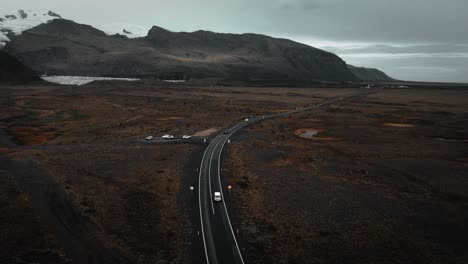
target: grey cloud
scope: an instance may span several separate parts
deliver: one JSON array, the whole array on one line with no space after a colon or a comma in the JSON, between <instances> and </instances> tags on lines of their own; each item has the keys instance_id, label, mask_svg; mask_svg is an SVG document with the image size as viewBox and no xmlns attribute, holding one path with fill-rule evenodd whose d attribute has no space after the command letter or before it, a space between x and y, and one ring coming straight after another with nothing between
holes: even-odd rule
<instances>
[{"instance_id":1,"label":"grey cloud","mask_svg":"<svg viewBox=\"0 0 468 264\"><path fill-rule=\"evenodd\" d=\"M422 44L400 45L375 44L365 45L352 45L339 47L327 46L321 47L321 48L335 53L344 54L383 53L388 54L406 54L410 53L427 54L459 53L468 53L468 44L453 44L435 43L433 44Z\"/></svg>"},{"instance_id":2,"label":"grey cloud","mask_svg":"<svg viewBox=\"0 0 468 264\"><path fill-rule=\"evenodd\" d=\"M302 1L290 1L283 3L282 2L279 6L280 10L287 11L308 11L315 10L320 8L320 5L313 1L310 1L304 0Z\"/></svg>"}]
</instances>

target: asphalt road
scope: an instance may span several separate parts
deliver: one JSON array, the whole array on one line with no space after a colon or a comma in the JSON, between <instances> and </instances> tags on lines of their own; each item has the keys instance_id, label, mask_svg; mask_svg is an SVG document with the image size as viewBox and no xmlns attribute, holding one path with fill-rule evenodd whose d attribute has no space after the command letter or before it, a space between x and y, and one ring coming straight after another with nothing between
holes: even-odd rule
<instances>
[{"instance_id":1,"label":"asphalt road","mask_svg":"<svg viewBox=\"0 0 468 264\"><path fill-rule=\"evenodd\" d=\"M249 125L268 119L287 116L298 113L308 111L335 103L335 102L358 96L375 92L380 90L373 90L355 94L348 96L340 97L318 104L309 106L298 110L270 115L260 116L241 121L220 132L215 138L211 140L203 155L199 170L198 195L201 229L201 235L203 242L206 263L211 264L244 264L241 249L236 237L237 233L237 228L233 227L227 205L229 200L226 179L222 180L220 165L223 148L232 134ZM221 192L222 201L216 203L213 198L215 192Z\"/></svg>"}]
</instances>

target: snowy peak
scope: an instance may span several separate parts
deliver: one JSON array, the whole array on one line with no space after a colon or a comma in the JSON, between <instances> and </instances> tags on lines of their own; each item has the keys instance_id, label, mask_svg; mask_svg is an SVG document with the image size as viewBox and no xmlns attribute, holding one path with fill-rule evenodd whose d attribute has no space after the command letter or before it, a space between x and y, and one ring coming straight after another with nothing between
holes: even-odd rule
<instances>
[{"instance_id":1,"label":"snowy peak","mask_svg":"<svg viewBox=\"0 0 468 264\"><path fill-rule=\"evenodd\" d=\"M147 36L148 30L150 30L146 27L130 24L119 23L117 24L97 25L95 26L96 28L101 30L107 34L110 35L121 35L125 36L129 38L138 38Z\"/></svg>"},{"instance_id":2,"label":"snowy peak","mask_svg":"<svg viewBox=\"0 0 468 264\"><path fill-rule=\"evenodd\" d=\"M0 14L0 49L15 36L22 34L22 32L48 22L55 19L63 19L60 15L52 11L48 11L47 13L36 13L31 10L23 10L21 9L15 12L7 14ZM149 28L137 25L120 23L118 24L96 25L95 28L99 29L110 35L122 35L131 38L137 38L144 37L147 35Z\"/></svg>"},{"instance_id":3,"label":"snowy peak","mask_svg":"<svg viewBox=\"0 0 468 264\"><path fill-rule=\"evenodd\" d=\"M22 33L22 32L35 27L41 24L46 23L54 19L62 18L57 14L52 11L48 11L48 13L40 14L35 13L30 10L23 10L21 9L11 14L0 16L0 48L4 46L6 41L10 41L11 38Z\"/></svg>"}]
</instances>

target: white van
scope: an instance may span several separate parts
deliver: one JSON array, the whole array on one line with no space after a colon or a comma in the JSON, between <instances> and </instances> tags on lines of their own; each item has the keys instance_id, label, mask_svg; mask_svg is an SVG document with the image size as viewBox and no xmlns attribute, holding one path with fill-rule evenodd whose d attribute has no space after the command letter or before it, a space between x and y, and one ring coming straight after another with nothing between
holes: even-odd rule
<instances>
[{"instance_id":1,"label":"white van","mask_svg":"<svg viewBox=\"0 0 468 264\"><path fill-rule=\"evenodd\" d=\"M214 192L214 201L217 202L221 201L222 200L221 195L221 193L219 192Z\"/></svg>"}]
</instances>

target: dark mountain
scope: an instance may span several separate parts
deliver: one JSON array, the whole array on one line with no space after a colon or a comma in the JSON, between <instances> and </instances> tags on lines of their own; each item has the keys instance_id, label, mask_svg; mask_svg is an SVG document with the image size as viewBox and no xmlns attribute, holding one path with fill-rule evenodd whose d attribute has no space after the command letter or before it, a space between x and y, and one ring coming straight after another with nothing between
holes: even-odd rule
<instances>
[{"instance_id":1,"label":"dark mountain","mask_svg":"<svg viewBox=\"0 0 468 264\"><path fill-rule=\"evenodd\" d=\"M39 78L35 76L35 73L29 68L24 65L11 55L0 50L0 82L15 83L21 83L39 80Z\"/></svg>"},{"instance_id":2,"label":"dark mountain","mask_svg":"<svg viewBox=\"0 0 468 264\"><path fill-rule=\"evenodd\" d=\"M305 83L320 81L340 82L357 80L344 61L334 54L292 41L254 34L224 34L205 31L198 31L190 33L182 32L172 32L159 27L153 27L149 32L147 37L132 39L119 35L109 36L93 27L62 19L57 19L24 32L20 35L15 37L4 47L6 51L16 56L35 71L50 74L133 77L151 77L165 79L198 78L210 78L222 80L249 81L253 82L274 81Z\"/></svg>"},{"instance_id":3,"label":"dark mountain","mask_svg":"<svg viewBox=\"0 0 468 264\"><path fill-rule=\"evenodd\" d=\"M363 81L397 81L386 74L378 69L361 67L357 67L350 65L348 65L349 70L360 80Z\"/></svg>"}]
</instances>

